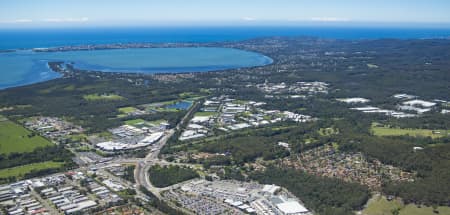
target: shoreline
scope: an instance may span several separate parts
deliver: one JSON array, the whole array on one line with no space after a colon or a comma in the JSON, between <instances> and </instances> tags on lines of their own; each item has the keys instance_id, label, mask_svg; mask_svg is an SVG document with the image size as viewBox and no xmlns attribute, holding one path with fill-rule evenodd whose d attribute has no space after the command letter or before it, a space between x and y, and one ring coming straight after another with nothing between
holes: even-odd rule
<instances>
[{"instance_id":1,"label":"shoreline","mask_svg":"<svg viewBox=\"0 0 450 215\"><path fill-rule=\"evenodd\" d=\"M101 73L107 75L116 75L120 74L129 75L140 75L144 76L188 74L196 73L219 72L236 69L240 69L267 66L272 64L276 61L268 56L262 53L249 50L232 47L228 47L227 44L208 44L208 46L198 46L201 44L185 43L178 44L176 43L165 43L163 44L120 44L98 45L74 46L69 46L54 48L41 48L37 50L23 50L21 51L44 52L64 52L112 50L129 49L162 48L216 48L233 49L245 52L250 52L255 54L262 58L260 63L256 65L244 66L229 65L225 66L186 66L167 68L152 68L136 69L132 68L124 69L114 69L113 67L101 66L89 68L83 68L83 65L75 63L70 61L54 60L47 60L46 63L48 70L52 77L36 81L31 81L27 78L11 84L0 85L0 90L7 90L13 88L22 87L62 78L64 78L76 75L76 73L85 72Z\"/></svg>"},{"instance_id":2,"label":"shoreline","mask_svg":"<svg viewBox=\"0 0 450 215\"><path fill-rule=\"evenodd\" d=\"M376 38L349 38L345 39L339 38L328 38L303 35L299 35L297 36L270 36L256 37L242 40L234 41L201 42L139 42L119 43L121 42L98 44L88 44L68 45L49 47L20 48L8 49L0 49L0 53L4 53L20 51L47 52L56 52L79 51L101 50L120 49L145 48L186 48L209 47L223 47L229 45L245 43L257 40L261 40L285 38L299 38L319 40L331 40L354 41L363 41L386 40L450 40L450 36L446 37L444 36L440 37L418 38L392 38L388 37Z\"/></svg>"},{"instance_id":3,"label":"shoreline","mask_svg":"<svg viewBox=\"0 0 450 215\"><path fill-rule=\"evenodd\" d=\"M219 43L125 43L112 43L110 44L103 44L83 45L67 46L63 46L44 48L37 48L27 49L36 52L59 52L80 51L90 51L101 50L124 49L134 49L157 48L185 48L216 47L221 47Z\"/></svg>"}]
</instances>

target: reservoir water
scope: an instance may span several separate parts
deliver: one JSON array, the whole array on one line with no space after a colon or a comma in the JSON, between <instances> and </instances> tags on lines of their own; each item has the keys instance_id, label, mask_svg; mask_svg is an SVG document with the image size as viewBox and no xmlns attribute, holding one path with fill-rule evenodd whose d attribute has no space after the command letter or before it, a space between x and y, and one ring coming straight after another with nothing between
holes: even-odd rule
<instances>
[{"instance_id":1,"label":"reservoir water","mask_svg":"<svg viewBox=\"0 0 450 215\"><path fill-rule=\"evenodd\" d=\"M169 73L188 72L199 72L248 67L266 65L272 63L272 59L259 53L227 48L210 48L203 47L199 48L158 48L124 49L94 50L88 51L48 52L33 52L29 50L19 50L14 52L0 53L0 89L30 84L53 79L61 75L50 70L47 64L50 61L62 61L74 63L75 68L90 70L97 70L107 72Z\"/></svg>"}]
</instances>

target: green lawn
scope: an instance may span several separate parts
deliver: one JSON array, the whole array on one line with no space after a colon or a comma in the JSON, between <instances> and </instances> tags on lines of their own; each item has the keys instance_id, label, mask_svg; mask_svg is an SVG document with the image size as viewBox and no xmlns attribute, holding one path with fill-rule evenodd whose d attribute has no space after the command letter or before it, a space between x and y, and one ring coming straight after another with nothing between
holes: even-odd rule
<instances>
[{"instance_id":1,"label":"green lawn","mask_svg":"<svg viewBox=\"0 0 450 215\"><path fill-rule=\"evenodd\" d=\"M199 112L195 113L195 116L212 116L216 114L216 112Z\"/></svg>"},{"instance_id":2,"label":"green lawn","mask_svg":"<svg viewBox=\"0 0 450 215\"><path fill-rule=\"evenodd\" d=\"M131 119L133 120L129 120L125 121L125 124L128 125L141 127L139 126L157 126L161 124L162 123L167 123L167 121L162 119L161 120L147 121L146 121L142 119Z\"/></svg>"},{"instance_id":3,"label":"green lawn","mask_svg":"<svg viewBox=\"0 0 450 215\"><path fill-rule=\"evenodd\" d=\"M118 111L126 114L131 113L137 110L135 107L125 107L117 109L120 110Z\"/></svg>"},{"instance_id":4,"label":"green lawn","mask_svg":"<svg viewBox=\"0 0 450 215\"><path fill-rule=\"evenodd\" d=\"M385 126L381 127L380 126L376 126L376 124L373 124L371 130L372 131L374 135L381 136L400 136L404 135L417 136L429 137L433 138L437 138L445 136L450 135L450 130L439 130L419 129L410 129L394 128L390 128ZM440 133L435 133L438 132Z\"/></svg>"},{"instance_id":5,"label":"green lawn","mask_svg":"<svg viewBox=\"0 0 450 215\"><path fill-rule=\"evenodd\" d=\"M125 98L121 96L116 94L87 94L89 95L84 95L83 98L88 101L100 101L98 100L110 101L121 100Z\"/></svg>"},{"instance_id":6,"label":"green lawn","mask_svg":"<svg viewBox=\"0 0 450 215\"><path fill-rule=\"evenodd\" d=\"M160 108L162 109L158 109L155 111L162 112L173 112L171 113L176 112L180 112L180 110L175 108Z\"/></svg>"},{"instance_id":7,"label":"green lawn","mask_svg":"<svg viewBox=\"0 0 450 215\"><path fill-rule=\"evenodd\" d=\"M67 91L72 91L76 89L75 85L69 85L63 88L63 89Z\"/></svg>"},{"instance_id":8,"label":"green lawn","mask_svg":"<svg viewBox=\"0 0 450 215\"><path fill-rule=\"evenodd\" d=\"M199 97L200 95L190 92L182 92L184 93L180 93L179 96L184 99L189 98L195 97Z\"/></svg>"},{"instance_id":9,"label":"green lawn","mask_svg":"<svg viewBox=\"0 0 450 215\"><path fill-rule=\"evenodd\" d=\"M70 135L70 140L73 142L81 142L87 139L87 136L84 134L72 134L74 135Z\"/></svg>"},{"instance_id":10,"label":"green lawn","mask_svg":"<svg viewBox=\"0 0 450 215\"><path fill-rule=\"evenodd\" d=\"M157 126L161 124L162 123L167 123L167 121L163 119L161 119L159 120L149 121L148 124L153 124L151 125Z\"/></svg>"},{"instance_id":11,"label":"green lawn","mask_svg":"<svg viewBox=\"0 0 450 215\"><path fill-rule=\"evenodd\" d=\"M146 121L142 119L132 119L134 120L129 120L125 121L126 126L127 125L131 125L132 126L145 123Z\"/></svg>"},{"instance_id":12,"label":"green lawn","mask_svg":"<svg viewBox=\"0 0 450 215\"><path fill-rule=\"evenodd\" d=\"M388 201L385 197L380 196L376 196L369 200L370 204L369 202L368 207L364 209L362 214L365 215L392 215L392 210L398 209L403 207L403 203L401 201L397 200Z\"/></svg>"},{"instance_id":13,"label":"green lawn","mask_svg":"<svg viewBox=\"0 0 450 215\"><path fill-rule=\"evenodd\" d=\"M22 178L25 174L31 172L32 170L36 171L40 170L56 168L63 166L64 162L60 162L46 161L48 162L43 162L24 165L0 170L0 179L2 179L10 177L15 177L18 179Z\"/></svg>"},{"instance_id":14,"label":"green lawn","mask_svg":"<svg viewBox=\"0 0 450 215\"><path fill-rule=\"evenodd\" d=\"M437 208L437 211L439 211L439 213L434 213L432 207L421 206L420 208L415 205L411 204L407 204L401 211L400 209L400 215L450 215L450 207L444 207L442 206Z\"/></svg>"},{"instance_id":15,"label":"green lawn","mask_svg":"<svg viewBox=\"0 0 450 215\"><path fill-rule=\"evenodd\" d=\"M437 208L438 213L434 213L432 207L421 206L419 207L413 204L404 205L401 201L397 199L389 201L383 196L376 196L369 200L369 203L367 207L362 212L363 215L393 215L392 211L399 208L399 215L423 215L450 214L450 207L444 207L442 206Z\"/></svg>"},{"instance_id":16,"label":"green lawn","mask_svg":"<svg viewBox=\"0 0 450 215\"><path fill-rule=\"evenodd\" d=\"M17 124L8 120L4 121L0 121L0 154L9 154L15 152L19 153L26 152L30 152L39 147L44 147L52 145L50 141L38 135L32 136L31 135L32 132Z\"/></svg>"}]
</instances>

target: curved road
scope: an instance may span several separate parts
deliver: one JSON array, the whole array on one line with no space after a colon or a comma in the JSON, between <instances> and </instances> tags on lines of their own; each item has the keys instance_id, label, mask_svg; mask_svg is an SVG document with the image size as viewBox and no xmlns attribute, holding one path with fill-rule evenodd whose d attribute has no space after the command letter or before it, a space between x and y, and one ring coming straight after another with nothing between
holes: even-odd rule
<instances>
[{"instance_id":1,"label":"curved road","mask_svg":"<svg viewBox=\"0 0 450 215\"><path fill-rule=\"evenodd\" d=\"M149 172L150 167L156 164L166 165L170 164L175 165L184 165L193 166L189 164L173 163L158 159L158 156L161 150L170 138L174 135L176 131L181 129L181 127L186 121L199 104L198 102L195 102L186 114L178 124L175 128L166 131L166 135L162 138L156 143L156 150L151 151L144 159L140 159L136 160L137 162L134 174L137 187L143 186L152 193L156 196L161 199L161 195L160 194L161 188L157 188L152 185L149 179L148 170ZM124 160L125 162L128 160Z\"/></svg>"}]
</instances>

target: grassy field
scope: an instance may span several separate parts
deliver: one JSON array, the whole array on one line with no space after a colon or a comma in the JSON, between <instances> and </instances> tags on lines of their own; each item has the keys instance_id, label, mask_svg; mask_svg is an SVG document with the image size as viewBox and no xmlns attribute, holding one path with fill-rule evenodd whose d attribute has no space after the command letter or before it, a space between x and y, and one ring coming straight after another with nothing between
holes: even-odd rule
<instances>
[{"instance_id":1,"label":"grassy field","mask_svg":"<svg viewBox=\"0 0 450 215\"><path fill-rule=\"evenodd\" d=\"M139 126L157 126L162 123L167 123L167 121L162 119L160 120L150 121L146 121L142 119L132 119L134 120L129 120L125 121L125 124L128 125L141 127Z\"/></svg>"},{"instance_id":2,"label":"grassy field","mask_svg":"<svg viewBox=\"0 0 450 215\"><path fill-rule=\"evenodd\" d=\"M370 202L367 207L363 210L362 214L365 215L392 215L392 211L403 207L403 203L401 201L397 200L388 201L385 197L380 196L376 196L369 200L369 202Z\"/></svg>"},{"instance_id":3,"label":"grassy field","mask_svg":"<svg viewBox=\"0 0 450 215\"><path fill-rule=\"evenodd\" d=\"M216 112L199 112L195 113L195 116L212 116L216 114Z\"/></svg>"},{"instance_id":4,"label":"grassy field","mask_svg":"<svg viewBox=\"0 0 450 215\"><path fill-rule=\"evenodd\" d=\"M61 167L64 163L65 162L58 162L48 161L46 162L36 163L20 166L4 169L0 170L0 179L11 177L15 177L18 179L22 178L25 174L31 172L32 170L36 171L46 169L57 168Z\"/></svg>"},{"instance_id":5,"label":"grassy field","mask_svg":"<svg viewBox=\"0 0 450 215\"><path fill-rule=\"evenodd\" d=\"M75 85L69 85L63 88L63 89L67 91L72 91L76 89Z\"/></svg>"},{"instance_id":6,"label":"grassy field","mask_svg":"<svg viewBox=\"0 0 450 215\"><path fill-rule=\"evenodd\" d=\"M85 140L87 140L87 136L84 134L72 134L74 135L70 135L70 140L73 142L81 142Z\"/></svg>"},{"instance_id":7,"label":"grassy field","mask_svg":"<svg viewBox=\"0 0 450 215\"><path fill-rule=\"evenodd\" d=\"M87 94L89 95L84 95L83 98L88 101L97 101L101 100L106 101L110 101L121 100L125 98L121 96L116 94Z\"/></svg>"},{"instance_id":8,"label":"grassy field","mask_svg":"<svg viewBox=\"0 0 450 215\"><path fill-rule=\"evenodd\" d=\"M0 121L0 154L9 154L15 152L19 153L26 152L30 152L39 147L43 147L48 146L53 144L46 139L40 136L34 135L36 136L31 136L32 132L15 123L8 120Z\"/></svg>"},{"instance_id":9,"label":"grassy field","mask_svg":"<svg viewBox=\"0 0 450 215\"><path fill-rule=\"evenodd\" d=\"M125 121L126 126L127 125L131 125L132 126L145 123L146 121L142 119L132 119L134 120L129 120Z\"/></svg>"},{"instance_id":10,"label":"grassy field","mask_svg":"<svg viewBox=\"0 0 450 215\"><path fill-rule=\"evenodd\" d=\"M450 207L437 207L437 211L440 213L434 213L432 207L421 206L420 208L418 207L416 206L418 205L408 204L410 205L406 205L401 211L400 209L400 215L435 215L439 214L442 215L447 214L445 215L450 215Z\"/></svg>"},{"instance_id":11,"label":"grassy field","mask_svg":"<svg viewBox=\"0 0 450 215\"><path fill-rule=\"evenodd\" d=\"M395 128L391 128L384 126L378 126L374 123L371 128L371 132L372 131L374 135L381 136L403 136L401 135L418 136L435 138L439 138L445 136L450 135L450 130L439 130L417 129L409 129Z\"/></svg>"},{"instance_id":12,"label":"grassy field","mask_svg":"<svg viewBox=\"0 0 450 215\"><path fill-rule=\"evenodd\" d=\"M189 98L196 97L200 97L200 95L190 92L182 92L184 93L180 93L179 96L184 99Z\"/></svg>"},{"instance_id":13,"label":"grassy field","mask_svg":"<svg viewBox=\"0 0 450 215\"><path fill-rule=\"evenodd\" d=\"M148 124L153 124L151 125L157 126L162 123L167 123L167 121L163 119L158 120L150 121L149 120Z\"/></svg>"},{"instance_id":14,"label":"grassy field","mask_svg":"<svg viewBox=\"0 0 450 215\"><path fill-rule=\"evenodd\" d=\"M135 107L125 107L117 109L120 110L118 111L126 114L131 113L137 110Z\"/></svg>"},{"instance_id":15,"label":"grassy field","mask_svg":"<svg viewBox=\"0 0 450 215\"><path fill-rule=\"evenodd\" d=\"M440 213L434 213L432 207L421 206L419 207L413 204L404 205L401 201L397 199L390 201L388 201L385 197L381 196L376 196L369 200L368 206L362 211L362 215L392 215L394 210L399 210L399 215L427 215L446 214L450 214L450 207L437 207L437 211Z\"/></svg>"}]
</instances>

